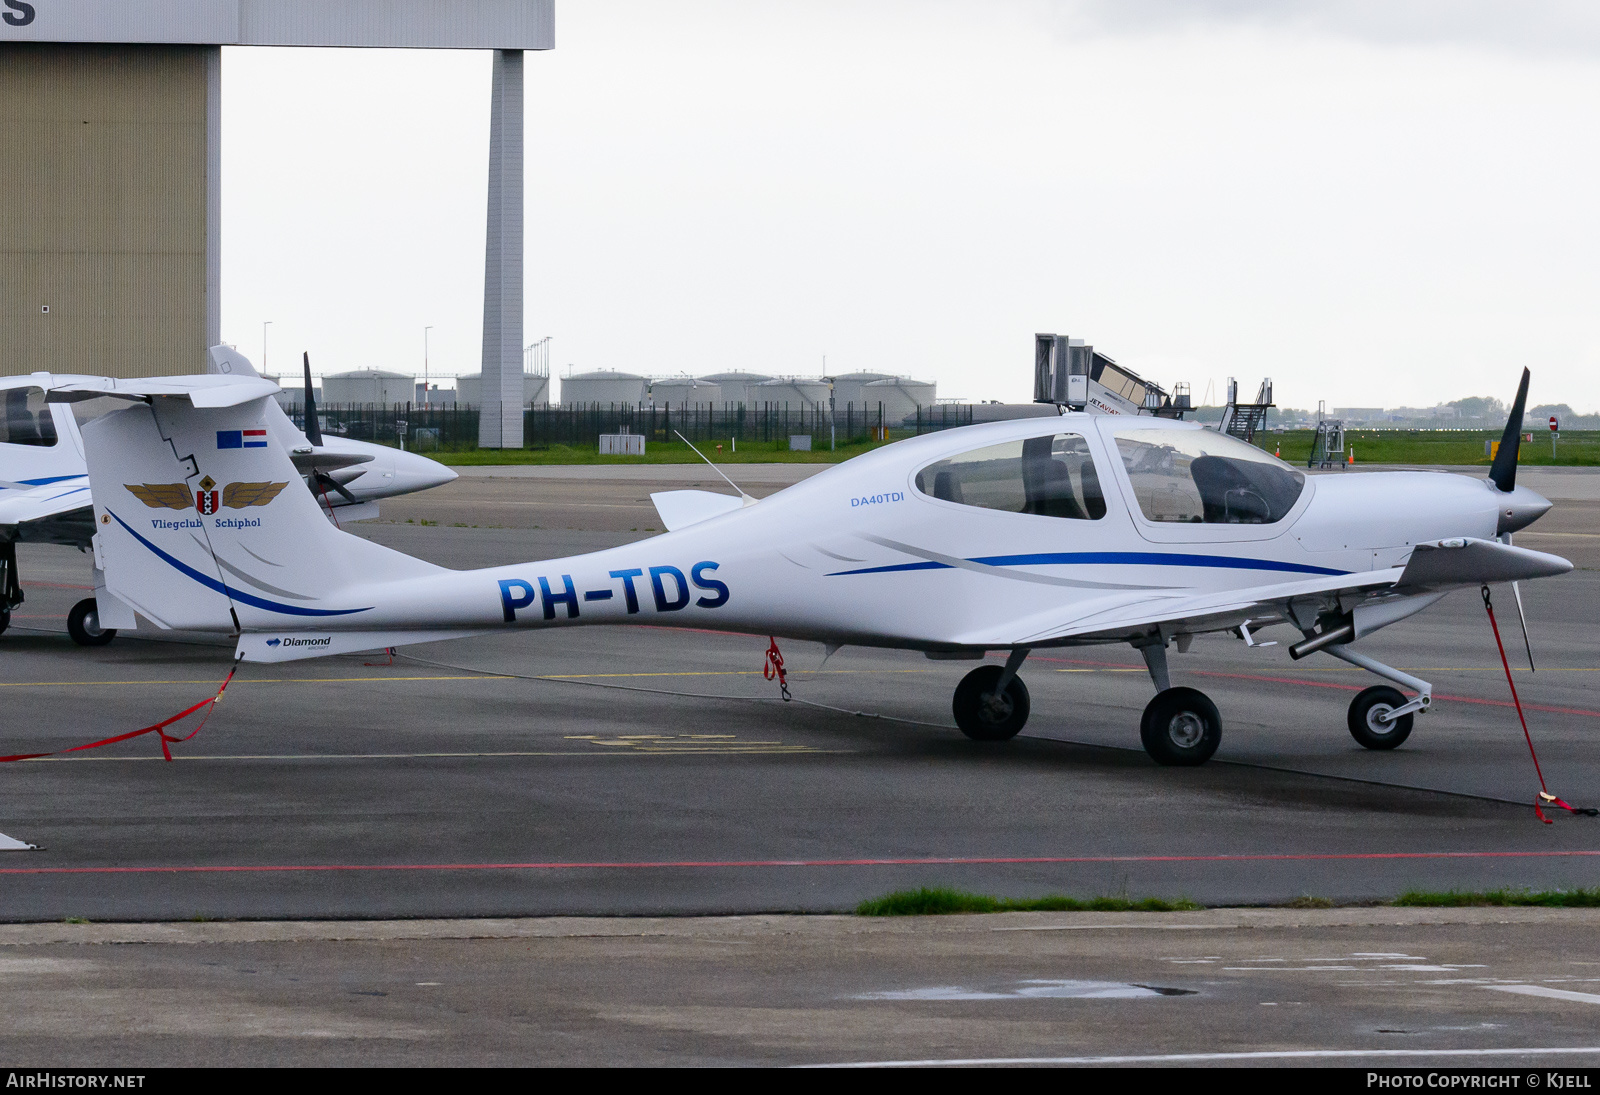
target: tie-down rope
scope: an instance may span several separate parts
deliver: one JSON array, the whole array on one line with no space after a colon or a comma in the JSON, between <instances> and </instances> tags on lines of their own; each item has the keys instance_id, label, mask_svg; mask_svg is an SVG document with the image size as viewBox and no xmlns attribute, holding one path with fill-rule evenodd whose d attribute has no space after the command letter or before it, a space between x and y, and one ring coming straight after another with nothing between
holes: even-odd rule
<instances>
[{"instance_id":1,"label":"tie-down rope","mask_svg":"<svg viewBox=\"0 0 1600 1095\"><path fill-rule=\"evenodd\" d=\"M1481 588L1481 594L1496 642L1512 697L1531 756L1540 786L1540 791L1533 802L1536 815L1544 824L1554 824L1543 814L1542 805L1548 804L1562 808L1572 813L1590 816L1600 816L1600 809L1588 808L1575 808L1560 798L1549 793L1547 787L1509 666L1493 608L1490 587L1485 582Z\"/></svg>"}]
</instances>

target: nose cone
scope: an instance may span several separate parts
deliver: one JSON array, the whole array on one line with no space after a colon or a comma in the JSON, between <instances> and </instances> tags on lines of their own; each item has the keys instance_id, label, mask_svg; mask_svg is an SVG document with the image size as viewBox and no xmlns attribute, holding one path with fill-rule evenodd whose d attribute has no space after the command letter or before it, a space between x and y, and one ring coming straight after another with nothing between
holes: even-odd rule
<instances>
[{"instance_id":1,"label":"nose cone","mask_svg":"<svg viewBox=\"0 0 1600 1095\"><path fill-rule=\"evenodd\" d=\"M1500 492L1490 484L1491 489L1496 491L1498 511L1497 532L1502 535L1518 531L1530 525L1552 508L1552 503L1541 495L1525 486L1518 486L1509 492Z\"/></svg>"},{"instance_id":2,"label":"nose cone","mask_svg":"<svg viewBox=\"0 0 1600 1095\"><path fill-rule=\"evenodd\" d=\"M394 493L410 493L443 485L458 478L458 474L449 468L433 460L411 452L393 451Z\"/></svg>"}]
</instances>

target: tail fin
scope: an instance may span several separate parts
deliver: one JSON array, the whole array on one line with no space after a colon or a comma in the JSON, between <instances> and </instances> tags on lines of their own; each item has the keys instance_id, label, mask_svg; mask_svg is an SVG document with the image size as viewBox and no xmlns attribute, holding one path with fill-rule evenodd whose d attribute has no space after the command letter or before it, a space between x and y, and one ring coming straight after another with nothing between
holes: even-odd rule
<instances>
[{"instance_id":1,"label":"tail fin","mask_svg":"<svg viewBox=\"0 0 1600 1095\"><path fill-rule=\"evenodd\" d=\"M361 591L377 583L444 573L440 568L337 530L326 520L283 446L268 428L268 398L259 396L260 380L246 381L233 405L213 377L187 378L196 390L184 392L184 378L161 378L161 393L86 423L82 430L95 509L97 552L109 590L162 627L231 632L324 626L336 619L348 625L374 605ZM106 383L118 394L128 394L126 381Z\"/></svg>"},{"instance_id":2,"label":"tail fin","mask_svg":"<svg viewBox=\"0 0 1600 1095\"><path fill-rule=\"evenodd\" d=\"M256 377L260 375L248 358L236 349L226 344L220 344L209 348L207 358L205 373L215 375L229 375L237 377Z\"/></svg>"}]
</instances>

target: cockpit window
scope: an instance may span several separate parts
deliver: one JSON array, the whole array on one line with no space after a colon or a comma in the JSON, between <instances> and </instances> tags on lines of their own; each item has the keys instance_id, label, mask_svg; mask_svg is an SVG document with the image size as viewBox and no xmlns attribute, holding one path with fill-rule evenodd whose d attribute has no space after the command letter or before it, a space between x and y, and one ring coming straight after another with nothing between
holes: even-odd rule
<instances>
[{"instance_id":1,"label":"cockpit window","mask_svg":"<svg viewBox=\"0 0 1600 1095\"><path fill-rule=\"evenodd\" d=\"M1117 444L1141 511L1150 521L1163 522L1227 524L1271 524L1281 520L1292 510L1304 487L1305 476L1261 450L1235 438L1210 430L1166 430L1123 428L1116 431Z\"/></svg>"},{"instance_id":2,"label":"cockpit window","mask_svg":"<svg viewBox=\"0 0 1600 1095\"><path fill-rule=\"evenodd\" d=\"M3 413L0 417L0 443L28 445L47 447L57 444L58 437L50 409L45 401L45 393L42 388L28 387L14 387L3 390Z\"/></svg>"},{"instance_id":3,"label":"cockpit window","mask_svg":"<svg viewBox=\"0 0 1600 1095\"><path fill-rule=\"evenodd\" d=\"M993 445L936 462L918 472L915 487L925 495L955 503L995 510L1083 520L1097 520L1104 516L1106 508L1094 462L1082 435L1060 434Z\"/></svg>"}]
</instances>

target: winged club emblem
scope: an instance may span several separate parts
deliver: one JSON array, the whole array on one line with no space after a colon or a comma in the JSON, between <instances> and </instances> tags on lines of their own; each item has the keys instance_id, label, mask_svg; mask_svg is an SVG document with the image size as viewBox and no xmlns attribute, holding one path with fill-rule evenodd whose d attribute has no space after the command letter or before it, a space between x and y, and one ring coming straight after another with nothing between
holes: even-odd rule
<instances>
[{"instance_id":1,"label":"winged club emblem","mask_svg":"<svg viewBox=\"0 0 1600 1095\"><path fill-rule=\"evenodd\" d=\"M125 484L125 488L137 498L151 508L161 508L177 510L188 510L194 503L188 486L185 482L173 484Z\"/></svg>"},{"instance_id":2,"label":"winged club emblem","mask_svg":"<svg viewBox=\"0 0 1600 1095\"><path fill-rule=\"evenodd\" d=\"M221 501L223 507L233 509L268 505L289 484L285 482L238 482L229 484L223 489Z\"/></svg>"},{"instance_id":3,"label":"winged club emblem","mask_svg":"<svg viewBox=\"0 0 1600 1095\"><path fill-rule=\"evenodd\" d=\"M126 489L150 508L181 510L194 508L203 514L215 513L219 508L240 509L268 505L289 485L285 482L237 482L226 485L219 493L213 480L209 476L199 484L200 491L193 495L186 483L162 484L125 484Z\"/></svg>"}]
</instances>

